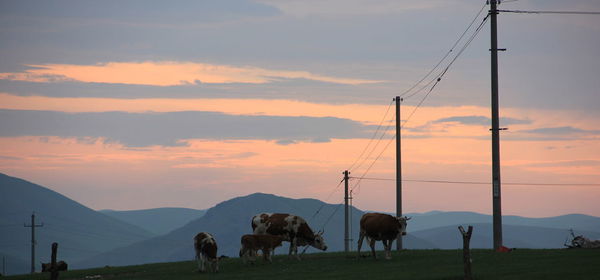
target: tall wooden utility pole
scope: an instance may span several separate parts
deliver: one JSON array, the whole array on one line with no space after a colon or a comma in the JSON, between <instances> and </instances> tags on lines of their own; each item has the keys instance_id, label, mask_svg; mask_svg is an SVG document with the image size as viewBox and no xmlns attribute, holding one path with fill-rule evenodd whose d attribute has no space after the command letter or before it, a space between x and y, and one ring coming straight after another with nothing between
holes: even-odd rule
<instances>
[{"instance_id":1,"label":"tall wooden utility pole","mask_svg":"<svg viewBox=\"0 0 600 280\"><path fill-rule=\"evenodd\" d=\"M492 183L493 205L493 246L496 251L502 246L502 225L501 202L501 190L500 167L500 146L499 133L501 129L499 126L498 75L498 54L497 31L497 0L489 0L490 5L491 35L491 93L492 143Z\"/></svg>"},{"instance_id":2,"label":"tall wooden utility pole","mask_svg":"<svg viewBox=\"0 0 600 280\"><path fill-rule=\"evenodd\" d=\"M394 100L396 103L396 217L402 217L402 190L401 157L401 126L400 107L400 103L402 100L398 95ZM400 234L397 239L397 250L399 251L403 249L402 238Z\"/></svg>"},{"instance_id":3,"label":"tall wooden utility pole","mask_svg":"<svg viewBox=\"0 0 600 280\"><path fill-rule=\"evenodd\" d=\"M344 203L345 201L345 220L344 218L345 223L345 227L344 244L345 252L348 253L349 251L349 240L350 242L349 233L349 202L348 204L349 198L349 193L348 186L349 178L349 174L348 170L345 170L343 174L344 174L345 190Z\"/></svg>"},{"instance_id":4,"label":"tall wooden utility pole","mask_svg":"<svg viewBox=\"0 0 600 280\"><path fill-rule=\"evenodd\" d=\"M31 216L31 225L23 225L26 227L31 227L31 274L35 273L35 247L36 243L35 236L35 228L38 227L42 227L43 223L39 225L35 225L35 211Z\"/></svg>"}]
</instances>

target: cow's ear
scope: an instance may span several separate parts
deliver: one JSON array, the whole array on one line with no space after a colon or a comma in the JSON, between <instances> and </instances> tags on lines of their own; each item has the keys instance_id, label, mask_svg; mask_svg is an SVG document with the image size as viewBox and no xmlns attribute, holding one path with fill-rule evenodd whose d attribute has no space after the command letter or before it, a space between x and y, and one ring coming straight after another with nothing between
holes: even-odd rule
<instances>
[{"instance_id":1,"label":"cow's ear","mask_svg":"<svg viewBox=\"0 0 600 280\"><path fill-rule=\"evenodd\" d=\"M407 221L412 219L412 217L405 216L405 220Z\"/></svg>"}]
</instances>

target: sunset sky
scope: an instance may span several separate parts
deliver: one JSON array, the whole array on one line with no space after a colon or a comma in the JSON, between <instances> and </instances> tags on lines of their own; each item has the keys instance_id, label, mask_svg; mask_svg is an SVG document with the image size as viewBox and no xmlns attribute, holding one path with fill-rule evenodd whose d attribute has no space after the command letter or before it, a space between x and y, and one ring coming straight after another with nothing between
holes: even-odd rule
<instances>
[{"instance_id":1,"label":"sunset sky","mask_svg":"<svg viewBox=\"0 0 600 280\"><path fill-rule=\"evenodd\" d=\"M483 7L486 1L460 0L399 1L394 0L204 0L200 1L112 0L0 1L0 172L46 186L91 208L124 210L163 207L209 208L226 199L258 192L296 198L313 198L336 204L343 201L342 172L352 166L351 175L387 179L395 178L395 147L393 142L393 98L409 89L438 63ZM600 15L515 14L502 12L498 17L499 46L508 50L499 54L500 108L501 126L509 129L501 133L502 182L543 185L503 185L503 214L539 217L578 213L600 216L600 184L600 173ZM491 182L489 21L417 109L431 85L411 96L402 102L403 138L404 212L424 212L433 210L491 212L491 185L420 183L431 180L478 182ZM353 179L354 205L364 210L395 212L395 181ZM500 9L517 10L600 11L599 0L521 0L502 3ZM488 12L486 6L466 36L470 36ZM445 67L464 43L460 43L441 65Z\"/></svg>"}]
</instances>

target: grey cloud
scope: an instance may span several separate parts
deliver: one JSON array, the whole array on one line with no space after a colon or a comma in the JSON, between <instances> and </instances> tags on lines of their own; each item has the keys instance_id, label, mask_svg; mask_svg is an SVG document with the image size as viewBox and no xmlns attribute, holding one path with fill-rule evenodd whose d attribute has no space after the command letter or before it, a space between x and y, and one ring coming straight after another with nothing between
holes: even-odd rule
<instances>
[{"instance_id":1,"label":"grey cloud","mask_svg":"<svg viewBox=\"0 0 600 280\"><path fill-rule=\"evenodd\" d=\"M0 159L5 160L20 160L23 158L19 157L5 156L0 155Z\"/></svg>"},{"instance_id":2,"label":"grey cloud","mask_svg":"<svg viewBox=\"0 0 600 280\"><path fill-rule=\"evenodd\" d=\"M227 1L223 0L185 2L145 1L139 15L130 18L126 11L141 1L117 1L128 8L115 7L115 1L74 1L75 5L64 8L68 1L0 1L0 18L2 22L0 52L11 54L3 57L0 72L20 72L26 64L92 64L119 61L185 61L256 67L301 70L322 75L396 81L394 86L371 85L362 87L328 87L320 86L299 88L291 83L278 87L245 87L226 92L228 96L251 96L255 98L271 98L273 92L285 94L284 98L293 95L295 100L386 104L389 99L421 78L456 39L478 8L465 0L456 1L460 5L448 5L446 9L431 9L414 11L409 13L377 15L310 17L299 18L283 14L268 5L253 3L248 0ZM508 47L515 51L502 58L501 99L503 106L516 108L583 109L595 115L600 101L600 79L596 79L600 56L595 56L600 36L589 36L597 33L598 27L591 16L575 20L560 19L532 25L529 17L515 17L502 25L503 31L512 36ZM481 33L453 69L451 77L443 80L425 104L429 106L468 105L489 106L489 43ZM579 0L574 4L570 1L540 1L534 5L538 9L567 8L571 5L596 5L596 0ZM132 88L118 88L120 92L129 91L124 96L162 95L156 89L138 88L139 94ZM218 95L203 88L169 88L178 95L193 95L194 90L204 91L206 95ZM259 15L257 20L226 21L232 16ZM220 22L191 24L181 22L209 19L213 15ZM156 25L144 23L157 10L161 10ZM123 18L143 23L125 24L116 21ZM77 95L77 89L70 88L62 94ZM79 19L83 17L93 18L93 24ZM83 89L79 94L86 97L85 92L100 90ZM405 101L415 106L419 98ZM199 12L201 5L214 5ZM34 91L43 95L44 88L40 87ZM104 89L104 94L117 94Z\"/></svg>"},{"instance_id":3,"label":"grey cloud","mask_svg":"<svg viewBox=\"0 0 600 280\"><path fill-rule=\"evenodd\" d=\"M332 138L344 139L369 137L373 128L351 120L332 117L293 117L271 116L248 116L230 115L213 112L194 111L161 113L137 113L115 112L87 113L70 113L46 111L0 110L0 136L5 137L30 136L47 136L74 137L79 139L104 138L110 142L117 142L129 147L142 147L154 145L172 146L185 145L184 139L234 140L239 139L258 139L275 141L279 144L286 145L301 141L314 142L325 142Z\"/></svg>"},{"instance_id":4,"label":"grey cloud","mask_svg":"<svg viewBox=\"0 0 600 280\"><path fill-rule=\"evenodd\" d=\"M525 165L533 167L575 167L596 166L600 166L600 160L570 160L568 161L557 161L549 162L537 163L525 164Z\"/></svg>"},{"instance_id":5,"label":"grey cloud","mask_svg":"<svg viewBox=\"0 0 600 280\"><path fill-rule=\"evenodd\" d=\"M277 140L276 143L280 145L289 145L297 143L295 140L287 139L283 139L281 140Z\"/></svg>"},{"instance_id":6,"label":"grey cloud","mask_svg":"<svg viewBox=\"0 0 600 280\"><path fill-rule=\"evenodd\" d=\"M482 116L455 116L453 117L443 118L431 122L433 123L441 123L456 122L465 125L490 125L492 120L488 117ZM500 125L524 124L530 124L532 121L527 120L504 117L500 117Z\"/></svg>"},{"instance_id":7,"label":"grey cloud","mask_svg":"<svg viewBox=\"0 0 600 280\"><path fill-rule=\"evenodd\" d=\"M159 86L139 85L96 83L71 82L55 83L39 83L19 81L0 80L0 91L19 96L77 97L124 98L124 99L139 98L243 98L270 99L289 99L320 103L364 103L381 104L388 101L396 87L392 85L347 85L300 79L281 79L267 84L243 84L239 83L225 84L202 84L171 86ZM377 87L378 90L367 96L363 93L373 91L372 87Z\"/></svg>"},{"instance_id":8,"label":"grey cloud","mask_svg":"<svg viewBox=\"0 0 600 280\"><path fill-rule=\"evenodd\" d=\"M585 134L589 135L600 134L600 130L587 130L574 127L570 126L564 126L562 127L550 127L542 128L527 130L521 130L520 132L536 134L556 136L564 135L579 134Z\"/></svg>"},{"instance_id":9,"label":"grey cloud","mask_svg":"<svg viewBox=\"0 0 600 280\"><path fill-rule=\"evenodd\" d=\"M491 120L489 117L481 116L454 116L450 117L438 119L417 127L407 128L409 131L418 133L429 132L446 132L446 129L435 127L437 128L432 127L432 124L449 124L456 123L466 125L491 126ZM500 125L526 124L530 124L532 122L530 120L516 119L517 118L500 117Z\"/></svg>"},{"instance_id":10,"label":"grey cloud","mask_svg":"<svg viewBox=\"0 0 600 280\"><path fill-rule=\"evenodd\" d=\"M245 0L205 0L201 1L191 0L164 1L160 0L129 0L125 1L113 0L96 1L92 0L61 0L47 1L22 0L18 1L1 1L0 16L16 16L28 18L39 17L49 19L68 19L89 20L94 19L113 20L123 22L174 23L217 21L245 16L271 16L281 14L280 10L272 6Z\"/></svg>"}]
</instances>

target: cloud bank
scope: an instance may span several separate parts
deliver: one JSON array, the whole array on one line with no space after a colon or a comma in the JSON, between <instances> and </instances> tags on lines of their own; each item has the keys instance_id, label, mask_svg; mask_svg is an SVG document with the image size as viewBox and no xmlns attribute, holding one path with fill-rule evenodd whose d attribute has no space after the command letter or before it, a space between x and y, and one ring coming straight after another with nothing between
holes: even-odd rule
<instances>
[{"instance_id":1,"label":"cloud bank","mask_svg":"<svg viewBox=\"0 0 600 280\"><path fill-rule=\"evenodd\" d=\"M223 65L172 61L156 62L114 62L89 65L56 64L34 65L26 65L33 68L23 72L11 73L0 73L0 79L35 82L73 81L92 83L129 84L137 85L170 86L208 83L209 84L231 84L235 83L254 84L263 84L286 79L304 79L330 83L354 85L376 83L381 81L332 77L315 74L305 71L272 70L255 67L242 67Z\"/></svg>"},{"instance_id":2,"label":"cloud bank","mask_svg":"<svg viewBox=\"0 0 600 280\"><path fill-rule=\"evenodd\" d=\"M0 110L0 137L39 136L50 136L84 138L102 138L109 142L117 142L129 147L141 147L158 145L167 146L186 145L186 139L231 140L242 140L246 139L275 141L279 144L285 145L300 142L328 142L331 138L344 139L369 137L372 128L352 120L332 117L296 117L231 115L213 112L195 111L156 113L101 112L97 113L69 113L49 111Z\"/></svg>"}]
</instances>

